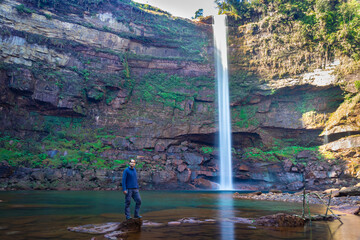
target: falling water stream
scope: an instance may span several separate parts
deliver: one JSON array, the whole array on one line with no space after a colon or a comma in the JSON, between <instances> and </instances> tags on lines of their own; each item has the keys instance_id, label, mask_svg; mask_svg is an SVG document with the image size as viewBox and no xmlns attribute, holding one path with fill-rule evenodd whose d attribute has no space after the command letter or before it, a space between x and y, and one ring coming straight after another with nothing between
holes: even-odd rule
<instances>
[{"instance_id":1,"label":"falling water stream","mask_svg":"<svg viewBox=\"0 0 360 240\"><path fill-rule=\"evenodd\" d=\"M219 127L219 142L220 164L220 190L233 190L232 177L232 170L231 147L231 128L230 113L229 94L228 71L227 42L226 15L218 15L214 17L214 23L213 28L215 52L215 64L218 93Z\"/></svg>"}]
</instances>

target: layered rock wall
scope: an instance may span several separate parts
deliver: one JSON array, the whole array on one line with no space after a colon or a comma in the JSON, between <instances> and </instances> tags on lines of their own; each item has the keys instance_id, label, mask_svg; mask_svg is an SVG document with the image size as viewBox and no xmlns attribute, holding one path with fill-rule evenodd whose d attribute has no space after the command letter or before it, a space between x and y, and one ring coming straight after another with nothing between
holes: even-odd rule
<instances>
[{"instance_id":1,"label":"layered rock wall","mask_svg":"<svg viewBox=\"0 0 360 240\"><path fill-rule=\"evenodd\" d=\"M119 188L122 171L130 158L138 158L140 178L144 188L214 188L218 179L219 164L215 144L217 140L216 104L211 25L177 18L162 14L150 13L127 1L110 1L87 12L79 5L68 6L66 1L56 7L40 9L26 1L5 0L0 2L0 118L1 144L4 160L1 188L28 189L32 181L34 188L67 189ZM275 32L267 27L264 21L237 26L230 25L230 81L235 183L243 189L270 188L297 190L308 184L314 188L332 184L347 185L343 179L358 175L358 165L348 169L346 163L335 165L343 156L333 157L329 164L315 162L323 158L315 148L325 141L336 141L347 135L354 135L360 132L358 117L357 74L335 78L336 69L345 63L338 59L324 64L320 56L306 49L304 39L299 35L299 26L287 27L278 19L272 19L278 28ZM299 149L311 148L314 153L302 158ZM30 10L26 13L18 10L21 3ZM344 91L354 94L344 103ZM340 148L329 145L328 150L337 152ZM357 150L352 149L351 156L357 156Z\"/></svg>"}]
</instances>

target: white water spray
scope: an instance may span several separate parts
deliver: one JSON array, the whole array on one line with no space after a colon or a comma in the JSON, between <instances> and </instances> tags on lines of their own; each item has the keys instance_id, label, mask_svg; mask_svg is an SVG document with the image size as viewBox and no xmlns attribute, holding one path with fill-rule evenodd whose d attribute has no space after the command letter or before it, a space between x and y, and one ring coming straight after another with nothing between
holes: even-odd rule
<instances>
[{"instance_id":1,"label":"white water spray","mask_svg":"<svg viewBox=\"0 0 360 240\"><path fill-rule=\"evenodd\" d=\"M328 144L329 143L328 136L328 132L327 128L325 128L325 132L324 137L323 144Z\"/></svg>"},{"instance_id":2,"label":"white water spray","mask_svg":"<svg viewBox=\"0 0 360 240\"><path fill-rule=\"evenodd\" d=\"M213 31L214 35L215 57L215 63L218 94L219 122L219 142L220 164L220 190L233 190L232 178L231 139L231 129L229 95L228 70L227 43L226 15L216 15L214 19Z\"/></svg>"}]
</instances>

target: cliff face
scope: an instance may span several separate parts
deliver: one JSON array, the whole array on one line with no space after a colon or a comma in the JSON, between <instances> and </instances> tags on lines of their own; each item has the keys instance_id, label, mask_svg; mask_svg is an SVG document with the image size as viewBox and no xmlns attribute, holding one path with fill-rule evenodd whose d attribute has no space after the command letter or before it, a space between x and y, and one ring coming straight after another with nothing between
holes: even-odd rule
<instances>
[{"instance_id":1,"label":"cliff face","mask_svg":"<svg viewBox=\"0 0 360 240\"><path fill-rule=\"evenodd\" d=\"M199 108L212 104L213 87L212 66L207 60L207 47L210 40L208 27L202 28L181 19L172 19L167 16L152 15L125 3L120 2L115 5L105 6L95 14L70 15L58 15L54 12L39 10L30 14L20 13L16 10L17 1L3 1L1 9L1 23L3 27L1 41L2 45L1 49L4 99L4 104L14 105L12 97L24 95L23 102L19 108L29 110L27 106L33 105L33 110L41 114L71 117L81 117L91 124L110 126L117 128L128 129L130 135L150 135L142 132L148 124L147 120L131 121L138 118L146 118L146 114L153 114L152 120L161 119L158 123L154 120L150 127L157 133L147 137L172 138L182 133L170 133L161 131L172 118L186 117L188 123L180 123L179 130L194 125L200 128L202 123L194 120L189 124L192 117L188 117L193 109L195 101L199 101ZM163 93L162 99L152 99L151 88L162 88L153 90ZM174 103L165 94L176 94L184 101ZM152 104L151 100L156 103L164 101L166 105L173 105L177 108L164 109L164 104ZM195 82L198 86L187 86L198 76L205 76ZM175 74L185 79L177 80L165 79ZM159 82L153 83L143 76L152 77ZM142 100L147 92L149 96L146 101ZM150 26L139 25L148 21ZM132 22L133 18L140 23L136 24ZM119 20L119 16L124 17L123 21ZM158 21L159 26L153 25ZM109 8L113 12L106 12ZM132 12L133 16L127 16ZM129 134L123 133L124 137Z\"/></svg>"},{"instance_id":2,"label":"cliff face","mask_svg":"<svg viewBox=\"0 0 360 240\"><path fill-rule=\"evenodd\" d=\"M151 13L128 1L107 1L89 11L82 5L71 4L69 0L52 7L39 8L26 1L5 0L0 2L0 73L1 149L4 160L0 173L2 188L27 188L26 182L35 182L34 188L117 188L128 158L138 158L141 183L146 188L211 188L218 177L217 151L213 148L216 141L216 109L211 26L171 17L161 11ZM343 62L336 60L322 69L321 56L305 49L301 37L296 37L297 29L278 25L278 33L269 32L269 28L261 22L236 27L230 26L231 97L234 152L234 170L238 184L249 189L277 186L294 190L301 188L306 181L316 185L331 185L340 176L357 175L357 164L349 173L344 166L320 164L317 159L322 157L313 147L323 144L323 130L332 143L346 135L354 135L360 132L357 97L345 102L342 93L346 91L356 93L355 83L358 79L356 73L338 79L332 74ZM351 145L352 157L360 152ZM289 152L274 151L288 147ZM346 115L341 109L352 109ZM337 151L329 145L327 151ZM287 44L280 44L288 38Z\"/></svg>"}]
</instances>

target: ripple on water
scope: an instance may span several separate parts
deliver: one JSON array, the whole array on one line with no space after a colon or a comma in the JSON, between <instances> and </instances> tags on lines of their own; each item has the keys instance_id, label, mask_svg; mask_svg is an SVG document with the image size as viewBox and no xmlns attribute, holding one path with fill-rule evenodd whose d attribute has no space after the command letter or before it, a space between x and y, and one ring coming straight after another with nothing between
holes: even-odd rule
<instances>
[{"instance_id":1,"label":"ripple on water","mask_svg":"<svg viewBox=\"0 0 360 240\"><path fill-rule=\"evenodd\" d=\"M307 239L359 240L360 232L360 217L347 215L341 217L345 224L339 226L338 221L326 223L313 223L311 227L307 225L301 229L278 230L264 227L254 227L250 224L234 223L234 230L230 231L233 235L226 234L227 228L232 225L222 225L219 220L222 219L221 211L233 211L233 216L240 218L254 218L279 212L294 213L301 213L301 209L298 204L282 202L257 201L249 200L234 200L230 207L225 206L219 207L219 193L174 192L142 191L143 204L141 208L143 219L160 224L162 226L154 227L144 226L142 232L130 235L128 240L153 240L163 239L182 240L187 239L196 240L219 239L224 240L237 239L292 239L296 240ZM119 222L124 220L123 209L123 201L123 197L121 192L41 192L41 194L34 192L27 193L26 197L21 197L23 193L12 192L8 193L0 193L0 198L7 202L0 205L0 240L57 239L68 239L87 240L91 239L93 235L71 232L67 231L67 227L110 222ZM187 223L176 226L168 226L167 223L171 221L177 221L185 217L198 219L204 221L208 219L213 219L217 222L196 224ZM324 209L314 206L310 211L315 214L319 212L324 213ZM5 208L6 204L27 206L24 208ZM96 236L96 240L104 240L103 236ZM225 228L225 235L222 234L222 228ZM51 208L55 205L60 206L59 208ZM14 235L6 235L10 232ZM82 207L76 208L77 204Z\"/></svg>"}]
</instances>

